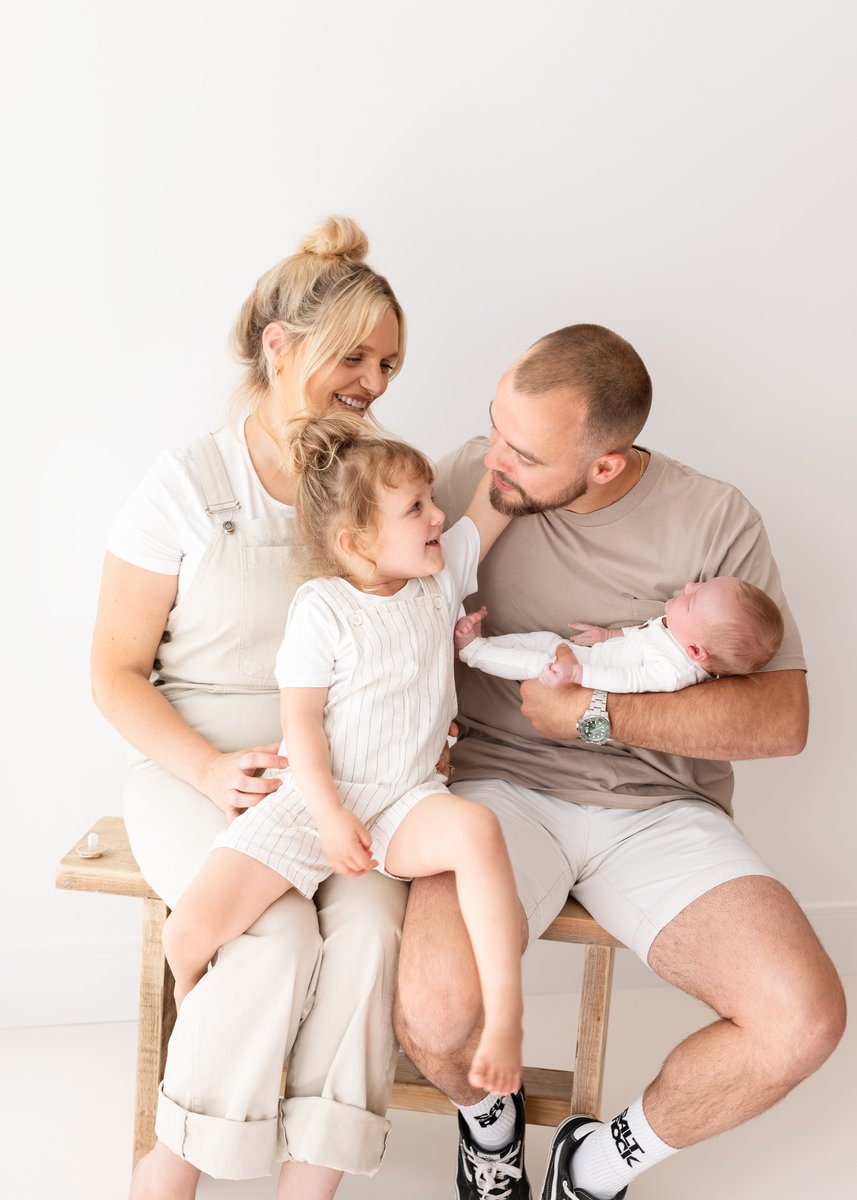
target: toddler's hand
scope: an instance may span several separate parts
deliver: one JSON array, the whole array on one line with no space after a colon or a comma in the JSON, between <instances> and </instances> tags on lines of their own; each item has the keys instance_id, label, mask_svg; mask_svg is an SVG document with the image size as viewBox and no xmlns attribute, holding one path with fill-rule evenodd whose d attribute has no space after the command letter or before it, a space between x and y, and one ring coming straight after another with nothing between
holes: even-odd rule
<instances>
[{"instance_id":1,"label":"toddler's hand","mask_svg":"<svg viewBox=\"0 0 857 1200\"><path fill-rule=\"evenodd\" d=\"M464 616L457 621L454 630L454 646L456 655L476 638L481 635L481 619L487 615L487 608L483 605L478 611Z\"/></svg>"},{"instance_id":2,"label":"toddler's hand","mask_svg":"<svg viewBox=\"0 0 857 1200\"><path fill-rule=\"evenodd\" d=\"M363 823L351 812L345 809L341 809L318 826L323 849L332 869L336 873L352 876L361 875L367 870L378 866L371 853L371 836Z\"/></svg>"}]
</instances>

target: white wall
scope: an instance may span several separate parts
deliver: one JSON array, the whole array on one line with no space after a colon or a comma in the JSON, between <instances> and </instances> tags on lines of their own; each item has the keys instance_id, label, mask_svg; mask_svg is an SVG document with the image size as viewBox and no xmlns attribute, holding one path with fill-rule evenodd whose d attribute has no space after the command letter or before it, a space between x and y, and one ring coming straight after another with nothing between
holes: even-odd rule
<instances>
[{"instance_id":1,"label":"white wall","mask_svg":"<svg viewBox=\"0 0 857 1200\"><path fill-rule=\"evenodd\" d=\"M811 664L813 736L803 757L739 768L738 819L841 955L857 919L854 849L857 820L842 746L855 735L846 679L856 665L843 636L855 596L853 468L855 213L853 49L857 18L848 0L809 3L657 0L392 3L152 0L146 5L50 0L18 9L5 39L4 112L11 117L4 190L3 393L8 414L4 466L6 708L3 793L8 819L0 950L19 979L10 1020L92 1019L133 1014L134 902L53 892L53 864L95 817L118 809L125 751L88 699L87 660L102 548L113 513L159 449L217 425L235 372L224 347L231 321L255 278L328 211L352 213L370 233L372 263L390 276L411 318L408 366L383 403L381 418L435 455L485 427L485 407L501 369L541 333L573 321L603 322L631 339L655 380L655 410L642 442L737 484L764 513Z\"/></svg>"}]
</instances>

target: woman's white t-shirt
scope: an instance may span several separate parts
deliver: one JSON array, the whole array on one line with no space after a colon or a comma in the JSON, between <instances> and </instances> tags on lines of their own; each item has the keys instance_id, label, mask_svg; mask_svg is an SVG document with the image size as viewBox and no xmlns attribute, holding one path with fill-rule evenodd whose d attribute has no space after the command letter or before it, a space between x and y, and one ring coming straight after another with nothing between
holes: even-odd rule
<instances>
[{"instance_id":1,"label":"woman's white t-shirt","mask_svg":"<svg viewBox=\"0 0 857 1200\"><path fill-rule=\"evenodd\" d=\"M178 576L178 598L186 592L208 546L222 519L208 514L200 473L188 448L173 448L163 451L120 511L111 528L107 543L108 552L131 564L157 573ZM253 520L286 517L294 514L294 508L275 499L264 489L252 463L246 443L231 429L223 428L213 435L235 499L240 502L237 519Z\"/></svg>"}]
</instances>

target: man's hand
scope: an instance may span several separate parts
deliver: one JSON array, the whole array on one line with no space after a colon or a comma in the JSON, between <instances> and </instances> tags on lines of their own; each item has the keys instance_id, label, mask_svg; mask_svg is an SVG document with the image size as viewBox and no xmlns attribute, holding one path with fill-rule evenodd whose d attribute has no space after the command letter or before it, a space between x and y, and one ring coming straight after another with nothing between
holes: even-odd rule
<instances>
[{"instance_id":1,"label":"man's hand","mask_svg":"<svg viewBox=\"0 0 857 1200\"><path fill-rule=\"evenodd\" d=\"M531 723L536 731L548 737L558 740L572 740L577 738L576 723L588 707L592 691L573 683L561 685L547 685L536 678L521 683L522 713ZM577 662L567 646L560 645L557 650L557 667L567 669Z\"/></svg>"},{"instance_id":2,"label":"man's hand","mask_svg":"<svg viewBox=\"0 0 857 1200\"><path fill-rule=\"evenodd\" d=\"M333 871L338 874L357 876L378 865L371 853L372 840L368 830L355 814L345 809L339 809L319 823L318 827L323 849Z\"/></svg>"},{"instance_id":3,"label":"man's hand","mask_svg":"<svg viewBox=\"0 0 857 1200\"><path fill-rule=\"evenodd\" d=\"M269 794L278 790L282 781L275 777L263 777L264 770L285 769L288 765L288 759L277 753L279 742L246 750L227 753L216 753L210 761L200 790L231 820L247 808L256 805Z\"/></svg>"},{"instance_id":4,"label":"man's hand","mask_svg":"<svg viewBox=\"0 0 857 1200\"><path fill-rule=\"evenodd\" d=\"M438 773L448 780L453 773L453 769L451 765L451 750L447 741L444 746L435 768ZM452 722L449 727L448 736L454 738L458 737L459 729L456 723Z\"/></svg>"}]
</instances>

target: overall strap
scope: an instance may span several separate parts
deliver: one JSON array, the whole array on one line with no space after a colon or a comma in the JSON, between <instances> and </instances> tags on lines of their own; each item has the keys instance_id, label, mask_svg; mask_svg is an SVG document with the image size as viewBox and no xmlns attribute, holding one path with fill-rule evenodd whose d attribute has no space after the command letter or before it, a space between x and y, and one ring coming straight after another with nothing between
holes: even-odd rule
<instances>
[{"instance_id":1,"label":"overall strap","mask_svg":"<svg viewBox=\"0 0 857 1200\"><path fill-rule=\"evenodd\" d=\"M444 604L443 593L435 575L421 577L419 581L422 594L427 595L435 602L435 606L439 607ZM436 604L436 599L440 599L441 605Z\"/></svg>"},{"instance_id":2,"label":"overall strap","mask_svg":"<svg viewBox=\"0 0 857 1200\"><path fill-rule=\"evenodd\" d=\"M349 620L353 614L362 613L363 609L358 600L350 591L347 585L337 577L316 577L304 585L320 594L334 612Z\"/></svg>"},{"instance_id":3,"label":"overall strap","mask_svg":"<svg viewBox=\"0 0 857 1200\"><path fill-rule=\"evenodd\" d=\"M232 532L234 528L230 515L240 508L240 503L235 499L218 449L213 434L209 434L190 443L189 450L200 472L201 481L206 501L206 511L209 515L226 518L221 522L225 532Z\"/></svg>"}]
</instances>

